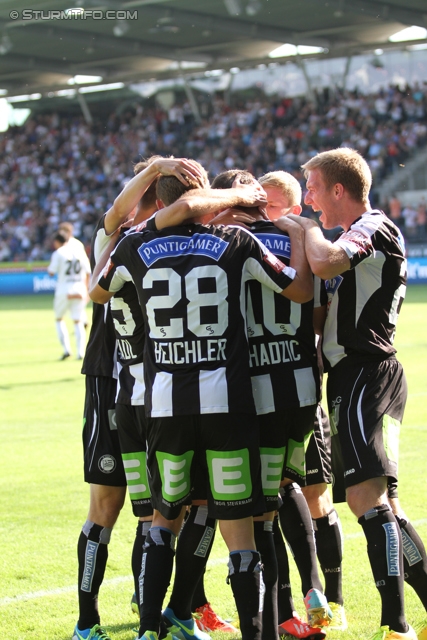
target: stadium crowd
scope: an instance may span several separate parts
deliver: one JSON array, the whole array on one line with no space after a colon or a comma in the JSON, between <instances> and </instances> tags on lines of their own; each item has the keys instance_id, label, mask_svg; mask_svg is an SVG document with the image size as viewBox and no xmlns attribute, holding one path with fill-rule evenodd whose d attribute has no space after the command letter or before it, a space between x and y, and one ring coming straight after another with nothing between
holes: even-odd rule
<instances>
[{"instance_id":1,"label":"stadium crowd","mask_svg":"<svg viewBox=\"0 0 427 640\"><path fill-rule=\"evenodd\" d=\"M286 170L304 184L300 166L318 153L338 146L350 146L359 150L368 162L375 181L379 181L427 141L427 88L425 84L401 89L393 85L372 95L362 95L358 91L328 90L316 94L313 102L305 98L260 99L228 105L219 96L202 105L202 120L200 124L195 121L188 104L175 105L167 111L160 108L139 106L120 115L113 113L107 120L97 119L89 126L82 117L63 117L56 114L35 115L21 127L15 127L0 136L1 161L0 166L0 261L11 261L48 259L51 250L50 237L61 221L68 220L74 223L75 235L88 245L99 216L108 209L129 176L129 164L154 154L194 157L206 168L212 178L222 171L234 167L247 169L257 176L272 170ZM302 213L313 215L309 208Z\"/></svg>"}]
</instances>

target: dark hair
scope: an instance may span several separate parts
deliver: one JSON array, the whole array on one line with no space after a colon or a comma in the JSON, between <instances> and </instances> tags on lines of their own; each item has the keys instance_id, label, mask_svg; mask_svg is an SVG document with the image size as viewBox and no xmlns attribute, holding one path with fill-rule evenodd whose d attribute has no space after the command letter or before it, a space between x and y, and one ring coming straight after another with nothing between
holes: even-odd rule
<instances>
[{"instance_id":1,"label":"dark hair","mask_svg":"<svg viewBox=\"0 0 427 640\"><path fill-rule=\"evenodd\" d=\"M140 199L139 206L144 209L155 209L157 197L156 192L156 188L158 177L156 177ZM138 174L149 166L153 162L158 159L162 158L162 156L155 155L145 160L138 162L134 167L134 175Z\"/></svg>"},{"instance_id":2,"label":"dark hair","mask_svg":"<svg viewBox=\"0 0 427 640\"><path fill-rule=\"evenodd\" d=\"M66 243L68 241L69 237L66 233L62 231L59 231L55 233L53 237L53 240L59 242L61 245Z\"/></svg>"},{"instance_id":3,"label":"dark hair","mask_svg":"<svg viewBox=\"0 0 427 640\"><path fill-rule=\"evenodd\" d=\"M239 177L241 184L252 184L255 180L254 176L249 172L244 170L235 169L231 170L225 171L216 176L212 183L211 187L214 189L222 189L231 188L236 178Z\"/></svg>"},{"instance_id":4,"label":"dark hair","mask_svg":"<svg viewBox=\"0 0 427 640\"><path fill-rule=\"evenodd\" d=\"M179 179L174 176L168 176L162 175L158 178L156 192L157 190L157 197L167 206L173 203L181 197L186 192L191 190L204 188L209 186L208 178L206 170L198 163L196 163L199 167L205 179L205 184L202 186L198 181L190 179L187 180L187 184L183 184Z\"/></svg>"},{"instance_id":5,"label":"dark hair","mask_svg":"<svg viewBox=\"0 0 427 640\"><path fill-rule=\"evenodd\" d=\"M241 184L253 184L256 180L254 176L248 171L236 169L231 170L225 171L217 175L213 181L211 187L214 189L223 189L232 188L234 182L237 177ZM256 215L260 213L258 207L247 207L239 205L234 207L234 208L251 215Z\"/></svg>"},{"instance_id":6,"label":"dark hair","mask_svg":"<svg viewBox=\"0 0 427 640\"><path fill-rule=\"evenodd\" d=\"M179 199L185 192L195 188L194 185L185 185L174 176L165 176L161 175L158 180L156 189L157 197L167 206Z\"/></svg>"}]
</instances>

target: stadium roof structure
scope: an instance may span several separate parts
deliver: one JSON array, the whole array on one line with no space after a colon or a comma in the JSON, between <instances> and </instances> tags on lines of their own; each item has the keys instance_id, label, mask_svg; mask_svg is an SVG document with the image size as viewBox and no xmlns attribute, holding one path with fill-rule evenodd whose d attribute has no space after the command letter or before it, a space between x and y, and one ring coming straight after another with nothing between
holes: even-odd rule
<instances>
[{"instance_id":1,"label":"stadium roof structure","mask_svg":"<svg viewBox=\"0 0 427 640\"><path fill-rule=\"evenodd\" d=\"M408 26L427 28L427 0L118 0L76 0L75 7L70 0L0 0L0 95L11 97L66 95L73 85L85 85L85 90L119 87L131 83L182 77L195 77L220 70L251 68L261 63L272 63L271 51L286 43L297 46L297 60L303 61L306 47L319 47L317 54L319 58L348 56L405 46L389 42L389 36ZM418 42L426 43L425 34ZM277 63L286 59L278 57Z\"/></svg>"}]
</instances>

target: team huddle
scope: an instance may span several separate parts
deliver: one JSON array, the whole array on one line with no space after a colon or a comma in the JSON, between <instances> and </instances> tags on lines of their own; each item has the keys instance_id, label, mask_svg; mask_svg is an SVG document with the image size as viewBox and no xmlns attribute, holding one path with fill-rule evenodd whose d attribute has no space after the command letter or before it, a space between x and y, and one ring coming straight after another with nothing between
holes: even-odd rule
<instances>
[{"instance_id":1,"label":"team huddle","mask_svg":"<svg viewBox=\"0 0 427 640\"><path fill-rule=\"evenodd\" d=\"M405 375L392 347L397 319L405 294L406 272L405 247L400 231L381 211L370 208L371 170L358 152L342 148L317 154L303 166L307 184L306 203L320 213L324 228L343 228L334 243L325 239L316 221L300 217L301 187L294 177L280 170L256 179L244 170L225 171L210 184L203 167L193 160L155 157L135 165L135 174L99 222L92 239L90 296L94 302L92 326L82 370L86 377L83 439L85 480L90 484L90 509L78 542L79 582L79 617L72 640L111 640L100 621L97 596L104 576L111 533L128 491L138 524L131 558L135 592L131 606L139 615L138 640L208 640L210 630L241 634L243 640L323 639L329 629L347 629L342 592L342 531L328 487L332 482L331 442L340 462L334 468L334 500L346 500L364 531L373 577L381 597L381 619L374 640L427 640L427 622L419 621L416 632L405 619L402 583L407 580L427 609L427 558L424 545L402 510L397 495L398 440L407 394ZM239 629L221 619L210 607L203 578L217 525L229 551L228 578L238 611ZM290 546L300 574L307 619L303 621L294 610L285 538ZM320 404L323 366L328 373L327 400L330 423ZM175 578L168 606L164 602L175 560ZM319 578L316 552L324 578L324 586Z\"/></svg>"}]
</instances>

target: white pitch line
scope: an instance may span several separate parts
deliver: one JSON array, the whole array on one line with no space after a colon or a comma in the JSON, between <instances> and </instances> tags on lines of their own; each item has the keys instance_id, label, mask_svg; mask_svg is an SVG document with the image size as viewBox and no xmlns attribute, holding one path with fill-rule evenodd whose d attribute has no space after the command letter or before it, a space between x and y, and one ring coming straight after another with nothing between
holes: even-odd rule
<instances>
[{"instance_id":1,"label":"white pitch line","mask_svg":"<svg viewBox=\"0 0 427 640\"><path fill-rule=\"evenodd\" d=\"M26 601L34 599L48 597L76 591L76 585L75 585L53 589L21 594L13 597L5 597L0 599L0 607L6 606L14 603ZM103 585L108 586L112 586L127 582L133 581L133 576L129 575L108 579L103 581ZM209 559L207 565L211 567L227 563L228 557L221 558ZM363 537L363 531L343 535L345 539L353 539ZM422 526L427 524L427 519L419 519L421 520L411 521L415 527Z\"/></svg>"}]
</instances>

